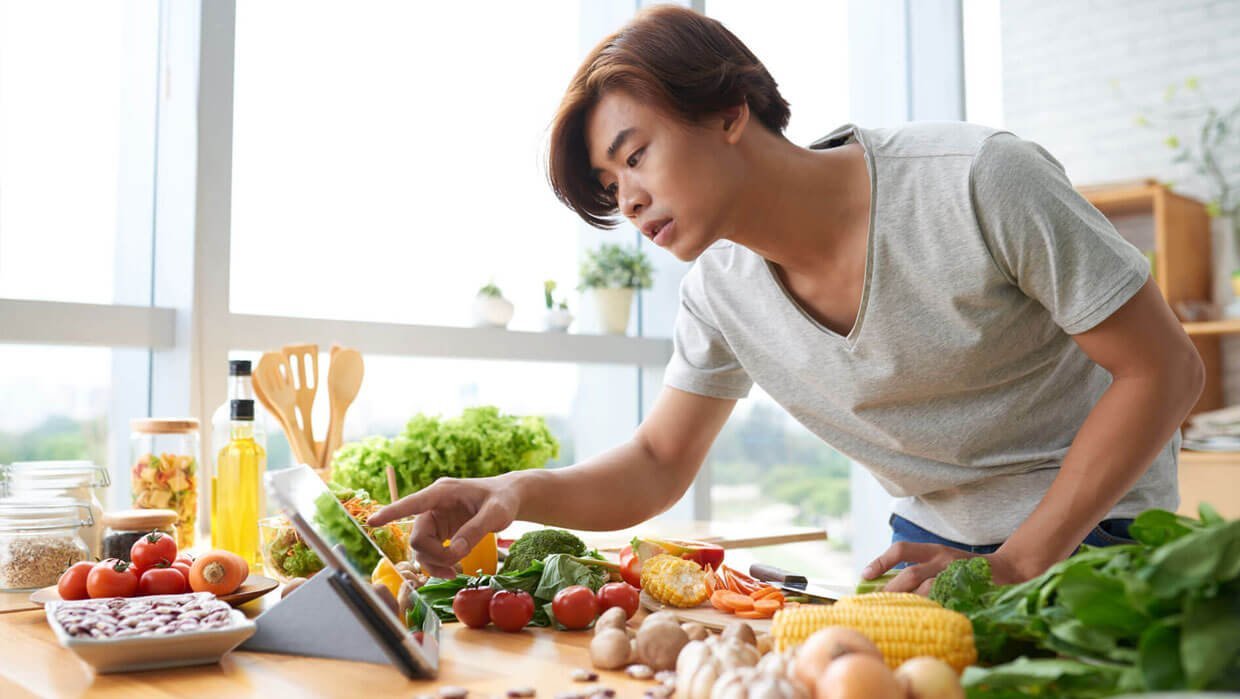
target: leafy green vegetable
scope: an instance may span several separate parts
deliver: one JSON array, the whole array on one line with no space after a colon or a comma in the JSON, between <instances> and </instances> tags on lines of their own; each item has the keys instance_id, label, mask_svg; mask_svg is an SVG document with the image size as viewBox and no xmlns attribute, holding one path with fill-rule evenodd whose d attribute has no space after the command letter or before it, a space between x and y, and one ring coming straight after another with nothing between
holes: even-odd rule
<instances>
[{"instance_id":1,"label":"leafy green vegetable","mask_svg":"<svg viewBox=\"0 0 1240 699\"><path fill-rule=\"evenodd\" d=\"M935 577L929 597L949 609L964 612L976 610L982 606L982 596L995 590L988 559L981 556L953 561Z\"/></svg>"},{"instance_id":2,"label":"leafy green vegetable","mask_svg":"<svg viewBox=\"0 0 1240 699\"><path fill-rule=\"evenodd\" d=\"M1101 548L1086 547L1031 581L981 592L977 605L960 609L972 619L979 657L984 664L1008 663L974 675L970 697L1008 697L1015 691L1074 697L1094 697L1122 691L1190 689L1240 689L1240 520L1226 521L1210 508L1203 507L1199 521L1156 509L1138 515L1130 530L1139 543ZM980 580L962 579L958 569L943 589L980 589ZM1055 654L1089 662L1071 666L1019 656Z\"/></svg>"},{"instance_id":3,"label":"leafy green vegetable","mask_svg":"<svg viewBox=\"0 0 1240 699\"><path fill-rule=\"evenodd\" d=\"M315 520L330 537L329 542L342 546L346 557L357 573L368 578L380 560L381 556L359 526L342 507L334 495L329 492L321 494L315 501L316 509Z\"/></svg>"},{"instance_id":4,"label":"leafy green vegetable","mask_svg":"<svg viewBox=\"0 0 1240 699\"><path fill-rule=\"evenodd\" d=\"M576 535L560 529L540 529L523 534L509 548L501 573L516 570L524 570L535 560L543 560L552 554L559 553L575 556L586 555L586 544Z\"/></svg>"},{"instance_id":5,"label":"leafy green vegetable","mask_svg":"<svg viewBox=\"0 0 1240 699\"><path fill-rule=\"evenodd\" d=\"M541 467L559 455L559 445L542 418L504 415L495 406L467 408L458 418L442 419L419 414L410 420L401 433L390 439L375 436L344 445L334 456L332 482L340 486L365 489L383 504L389 503L386 469L391 465L395 472L399 495L404 496L422 489L442 477L464 478L494 476L511 471Z\"/></svg>"}]
</instances>

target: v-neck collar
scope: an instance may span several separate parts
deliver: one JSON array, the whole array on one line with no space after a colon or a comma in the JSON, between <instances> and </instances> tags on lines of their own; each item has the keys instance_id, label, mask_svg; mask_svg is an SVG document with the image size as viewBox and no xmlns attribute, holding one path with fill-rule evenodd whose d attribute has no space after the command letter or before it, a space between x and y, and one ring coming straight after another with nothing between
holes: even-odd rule
<instances>
[{"instance_id":1,"label":"v-neck collar","mask_svg":"<svg viewBox=\"0 0 1240 699\"><path fill-rule=\"evenodd\" d=\"M863 326L872 292L871 288L875 253L875 219L877 195L876 185L877 181L876 170L870 147L862 130L855 125L847 124L811 144L810 149L825 149L844 145L854 140L861 145L870 181L870 196L865 265L861 298L852 328L846 336L835 331L818 321L795 299L779 276L773 264L764 258L764 263L770 278L789 303L814 327L832 339L844 342L850 350L854 348Z\"/></svg>"}]
</instances>

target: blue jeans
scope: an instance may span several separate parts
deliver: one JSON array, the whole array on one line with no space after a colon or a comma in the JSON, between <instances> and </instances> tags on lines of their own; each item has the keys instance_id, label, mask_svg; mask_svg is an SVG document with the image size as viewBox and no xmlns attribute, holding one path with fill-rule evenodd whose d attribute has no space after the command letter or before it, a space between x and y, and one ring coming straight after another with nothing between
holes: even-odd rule
<instances>
[{"instance_id":1,"label":"blue jeans","mask_svg":"<svg viewBox=\"0 0 1240 699\"><path fill-rule=\"evenodd\" d=\"M893 514L889 521L892 531L892 543L904 541L918 543L929 543L938 544L977 554L987 554L995 552L1001 544L970 545L948 540L933 533L900 516ZM1083 543L1092 546L1101 547L1135 542L1129 536L1129 527L1134 520L1127 518L1116 518L1102 521L1089 534Z\"/></svg>"}]
</instances>

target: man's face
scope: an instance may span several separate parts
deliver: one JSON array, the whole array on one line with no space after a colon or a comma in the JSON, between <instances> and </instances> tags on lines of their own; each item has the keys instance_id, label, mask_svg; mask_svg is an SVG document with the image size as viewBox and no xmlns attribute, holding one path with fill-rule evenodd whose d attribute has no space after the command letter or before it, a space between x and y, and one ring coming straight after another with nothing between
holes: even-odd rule
<instances>
[{"instance_id":1,"label":"man's face","mask_svg":"<svg viewBox=\"0 0 1240 699\"><path fill-rule=\"evenodd\" d=\"M721 226L726 219L736 167L726 146L722 124L715 130L713 121L698 126L686 124L622 91L613 91L604 95L587 117L586 142L592 168L600 184L616 201L619 211L657 245L665 248L682 261L691 261L720 238Z\"/></svg>"}]
</instances>

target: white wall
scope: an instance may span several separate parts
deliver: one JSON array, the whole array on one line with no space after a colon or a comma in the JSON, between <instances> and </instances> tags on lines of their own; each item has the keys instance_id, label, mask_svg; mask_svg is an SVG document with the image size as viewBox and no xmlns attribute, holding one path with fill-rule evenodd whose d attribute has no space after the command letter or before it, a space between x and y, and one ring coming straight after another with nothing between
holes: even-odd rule
<instances>
[{"instance_id":1,"label":"white wall","mask_svg":"<svg viewBox=\"0 0 1240 699\"><path fill-rule=\"evenodd\" d=\"M1177 189L1204 200L1208 197L1188 166L1171 164L1172 151L1162 142L1168 132L1138 127L1135 123L1138 105L1162 106L1165 88L1196 76L1202 94L1224 110L1240 103L1240 2L1232 0L1005 0L1001 7L1004 127L1023 137L1040 143L1062 162L1074 183L1085 184L1148 177L1174 182ZM1230 260L1231 246L1215 235L1216 300L1226 303L1231 296L1225 279L1237 265ZM1225 342L1227 401L1240 402L1240 343L1234 337ZM1240 181L1240 153L1232 152L1233 181ZM1172 104L1191 104L1183 93Z\"/></svg>"}]
</instances>

